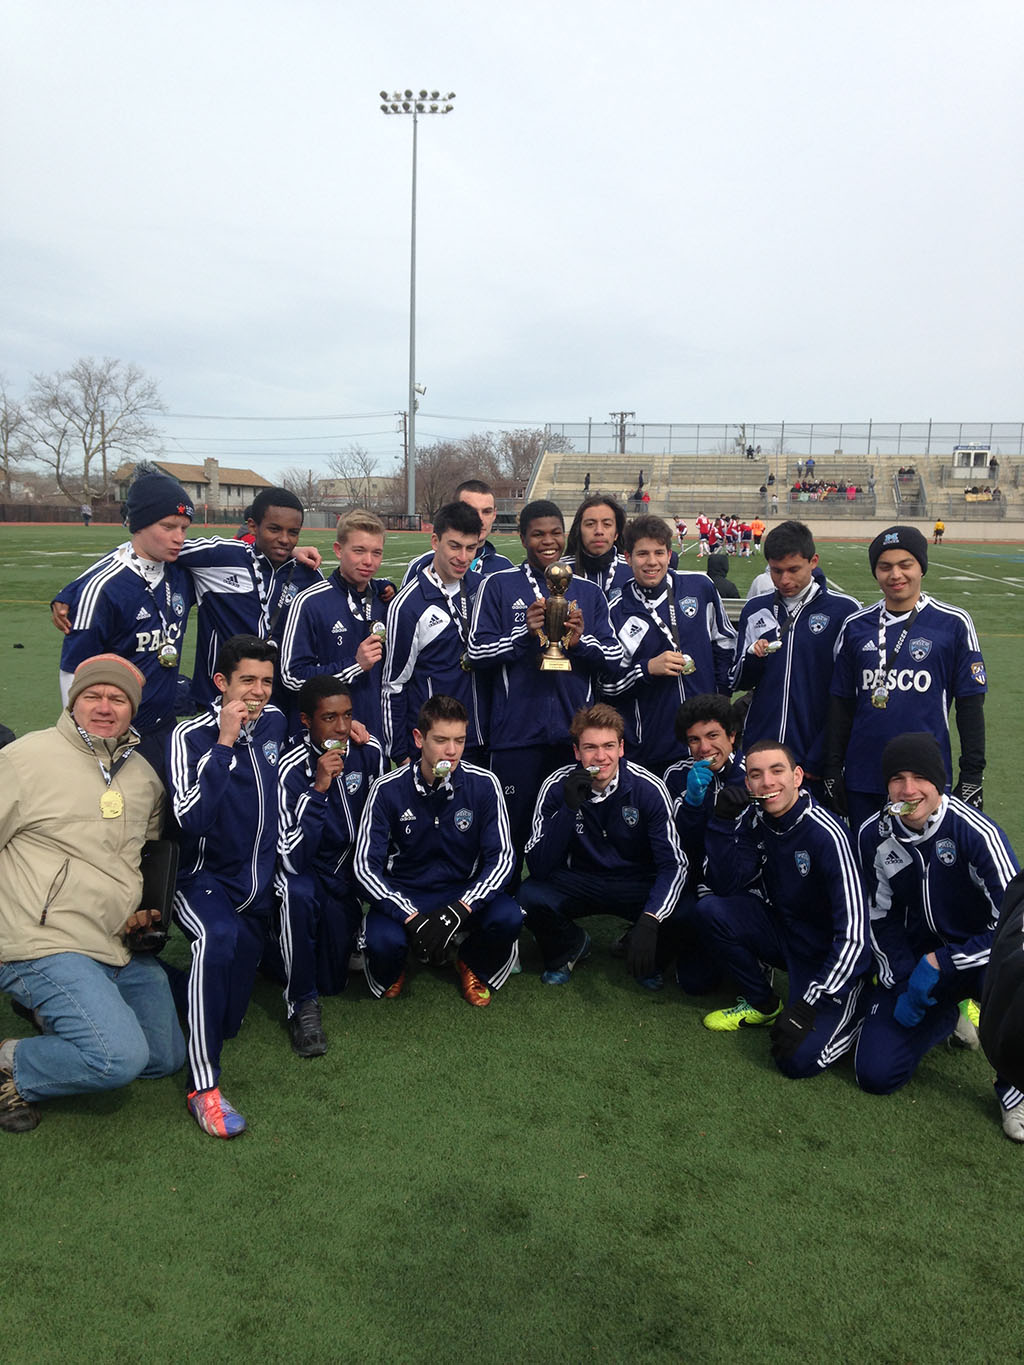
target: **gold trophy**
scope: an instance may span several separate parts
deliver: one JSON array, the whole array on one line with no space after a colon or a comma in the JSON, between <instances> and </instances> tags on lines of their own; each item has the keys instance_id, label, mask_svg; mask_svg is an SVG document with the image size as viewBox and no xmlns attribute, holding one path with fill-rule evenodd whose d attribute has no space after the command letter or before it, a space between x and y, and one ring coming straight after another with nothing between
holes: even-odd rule
<instances>
[{"instance_id":1,"label":"gold trophy","mask_svg":"<svg viewBox=\"0 0 1024 1365\"><path fill-rule=\"evenodd\" d=\"M572 577L572 569L563 563L552 563L545 572L545 580L550 593L545 606L544 626L545 634L541 636L541 642L544 647L539 666L542 671L571 671L571 663L562 646L566 643L565 621L569 611L575 608L576 603L567 601L565 594Z\"/></svg>"}]
</instances>

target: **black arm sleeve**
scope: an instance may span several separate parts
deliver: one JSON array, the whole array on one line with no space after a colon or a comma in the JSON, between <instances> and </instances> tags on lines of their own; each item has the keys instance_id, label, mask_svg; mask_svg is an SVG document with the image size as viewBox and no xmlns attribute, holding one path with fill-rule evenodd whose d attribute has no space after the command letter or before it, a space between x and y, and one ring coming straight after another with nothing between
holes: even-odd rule
<instances>
[{"instance_id":1,"label":"black arm sleeve","mask_svg":"<svg viewBox=\"0 0 1024 1365\"><path fill-rule=\"evenodd\" d=\"M961 746L960 763L960 775L962 779L980 783L986 763L985 742L984 695L979 693L956 699L955 706L956 724Z\"/></svg>"},{"instance_id":2,"label":"black arm sleeve","mask_svg":"<svg viewBox=\"0 0 1024 1365\"><path fill-rule=\"evenodd\" d=\"M853 724L856 702L854 698L847 698L831 695L829 701L822 776L828 778L835 777L841 774L845 763L845 757Z\"/></svg>"}]
</instances>

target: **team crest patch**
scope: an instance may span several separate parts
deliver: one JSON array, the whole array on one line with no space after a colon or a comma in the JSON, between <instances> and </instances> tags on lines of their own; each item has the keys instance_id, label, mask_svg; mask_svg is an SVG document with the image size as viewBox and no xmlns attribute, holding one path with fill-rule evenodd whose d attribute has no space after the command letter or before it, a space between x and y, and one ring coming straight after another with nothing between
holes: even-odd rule
<instances>
[{"instance_id":1,"label":"team crest patch","mask_svg":"<svg viewBox=\"0 0 1024 1365\"><path fill-rule=\"evenodd\" d=\"M911 657L915 663L920 663L928 656L931 650L932 642L928 639L919 637L909 641L908 648Z\"/></svg>"},{"instance_id":2,"label":"team crest patch","mask_svg":"<svg viewBox=\"0 0 1024 1365\"><path fill-rule=\"evenodd\" d=\"M626 824L631 828L635 827L638 823L639 817L639 812L637 808L632 806L624 806L622 809L622 816Z\"/></svg>"},{"instance_id":3,"label":"team crest patch","mask_svg":"<svg viewBox=\"0 0 1024 1365\"><path fill-rule=\"evenodd\" d=\"M956 863L957 853L955 843L949 839L941 839L936 845L936 854L939 860L944 866L949 867Z\"/></svg>"},{"instance_id":4,"label":"team crest patch","mask_svg":"<svg viewBox=\"0 0 1024 1365\"><path fill-rule=\"evenodd\" d=\"M883 544L888 545L892 544L896 545L900 545L900 535L898 530L887 533L884 538Z\"/></svg>"},{"instance_id":5,"label":"team crest patch","mask_svg":"<svg viewBox=\"0 0 1024 1365\"><path fill-rule=\"evenodd\" d=\"M274 766L278 763L279 743L275 740L266 740L262 746L262 750L267 762Z\"/></svg>"},{"instance_id":6,"label":"team crest patch","mask_svg":"<svg viewBox=\"0 0 1024 1365\"><path fill-rule=\"evenodd\" d=\"M171 606L177 616L183 616L185 612L185 604L183 595L178 592L174 592L171 597Z\"/></svg>"},{"instance_id":7,"label":"team crest patch","mask_svg":"<svg viewBox=\"0 0 1024 1365\"><path fill-rule=\"evenodd\" d=\"M811 633L816 635L820 633L827 627L830 618L827 614L821 613L816 613L811 615L808 622Z\"/></svg>"},{"instance_id":8,"label":"team crest patch","mask_svg":"<svg viewBox=\"0 0 1024 1365\"><path fill-rule=\"evenodd\" d=\"M461 833L465 833L471 826L473 822L473 812L466 808L461 808L454 813L454 822L457 830Z\"/></svg>"},{"instance_id":9,"label":"team crest patch","mask_svg":"<svg viewBox=\"0 0 1024 1365\"><path fill-rule=\"evenodd\" d=\"M986 685L986 676L984 664L981 662L975 662L971 664L971 675L974 680L981 685Z\"/></svg>"},{"instance_id":10,"label":"team crest patch","mask_svg":"<svg viewBox=\"0 0 1024 1365\"><path fill-rule=\"evenodd\" d=\"M691 619L695 618L698 612L698 603L695 597L690 596L679 599L679 607L683 614L687 619Z\"/></svg>"},{"instance_id":11,"label":"team crest patch","mask_svg":"<svg viewBox=\"0 0 1024 1365\"><path fill-rule=\"evenodd\" d=\"M804 850L799 850L794 853L795 864L800 875L806 877L809 873L811 865L810 854Z\"/></svg>"},{"instance_id":12,"label":"team crest patch","mask_svg":"<svg viewBox=\"0 0 1024 1365\"><path fill-rule=\"evenodd\" d=\"M345 774L344 783L346 792L350 795L355 794L361 785L363 777L361 772L356 771Z\"/></svg>"},{"instance_id":13,"label":"team crest patch","mask_svg":"<svg viewBox=\"0 0 1024 1365\"><path fill-rule=\"evenodd\" d=\"M282 591L279 598L279 603L282 607L287 605L292 601L296 594L296 590L294 586L289 583Z\"/></svg>"}]
</instances>

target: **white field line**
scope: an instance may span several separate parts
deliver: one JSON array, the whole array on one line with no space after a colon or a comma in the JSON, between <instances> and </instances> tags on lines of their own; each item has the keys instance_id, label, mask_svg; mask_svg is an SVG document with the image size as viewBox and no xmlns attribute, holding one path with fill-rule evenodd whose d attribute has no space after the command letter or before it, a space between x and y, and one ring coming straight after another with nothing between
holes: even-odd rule
<instances>
[{"instance_id":1,"label":"white field line","mask_svg":"<svg viewBox=\"0 0 1024 1365\"><path fill-rule=\"evenodd\" d=\"M999 578L967 570L962 567L945 564L929 559L929 567L943 568L958 576L968 577L972 579L988 581L1010 587L1013 591L1018 592L1024 589L1015 579Z\"/></svg>"}]
</instances>

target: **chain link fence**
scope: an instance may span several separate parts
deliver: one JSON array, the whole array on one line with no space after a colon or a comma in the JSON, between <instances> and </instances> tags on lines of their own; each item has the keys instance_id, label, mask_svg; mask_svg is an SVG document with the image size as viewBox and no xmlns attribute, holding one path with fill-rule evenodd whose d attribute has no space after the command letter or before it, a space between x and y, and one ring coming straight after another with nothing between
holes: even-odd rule
<instances>
[{"instance_id":1,"label":"chain link fence","mask_svg":"<svg viewBox=\"0 0 1024 1365\"><path fill-rule=\"evenodd\" d=\"M581 422L547 424L548 449L553 437L568 442L576 453L675 454L727 454L752 448L763 457L786 454L799 455L839 452L851 455L951 456L955 447L972 445L989 447L995 455L1024 455L1024 422L866 422L693 423Z\"/></svg>"}]
</instances>

